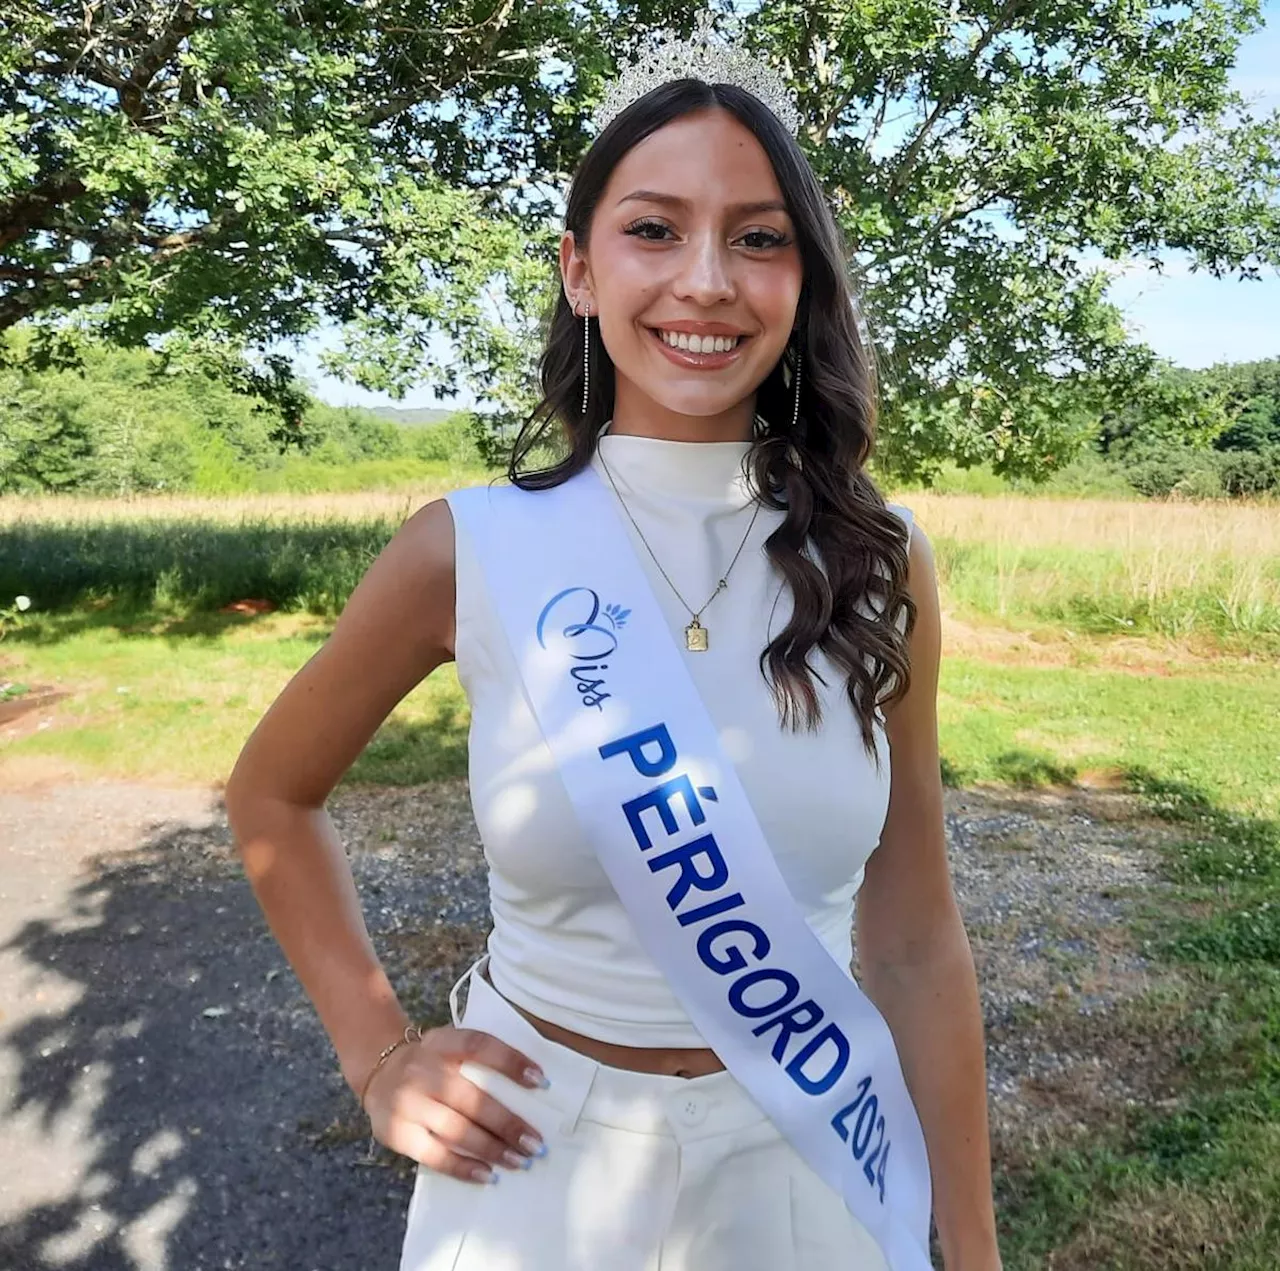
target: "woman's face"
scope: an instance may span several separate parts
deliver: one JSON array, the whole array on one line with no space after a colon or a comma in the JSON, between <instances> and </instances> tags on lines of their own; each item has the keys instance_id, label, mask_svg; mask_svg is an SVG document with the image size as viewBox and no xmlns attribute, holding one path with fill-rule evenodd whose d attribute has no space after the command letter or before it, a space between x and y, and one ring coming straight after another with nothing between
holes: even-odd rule
<instances>
[{"instance_id":1,"label":"woman's face","mask_svg":"<svg viewBox=\"0 0 1280 1271\"><path fill-rule=\"evenodd\" d=\"M753 134L726 111L716 108L674 119L633 147L613 170L592 219L585 260L574 251L573 234L565 232L559 258L567 297L580 315L588 302L616 374L615 431L684 435L699 439L750 439L756 388L779 362L794 324L804 270L794 228L768 157ZM718 333L742 336L729 352L664 348L659 330L709 337Z\"/></svg>"}]
</instances>

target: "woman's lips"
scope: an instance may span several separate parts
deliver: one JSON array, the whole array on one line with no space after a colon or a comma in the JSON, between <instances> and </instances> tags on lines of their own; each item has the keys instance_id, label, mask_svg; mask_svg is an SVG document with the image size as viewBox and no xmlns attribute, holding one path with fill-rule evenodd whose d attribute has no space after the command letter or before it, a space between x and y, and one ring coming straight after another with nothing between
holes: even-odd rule
<instances>
[{"instance_id":1,"label":"woman's lips","mask_svg":"<svg viewBox=\"0 0 1280 1271\"><path fill-rule=\"evenodd\" d=\"M697 369L718 369L731 363L737 359L750 337L745 335L740 338L733 348L723 352L697 353L674 347L666 343L656 328L646 328L660 348L669 359L679 366Z\"/></svg>"}]
</instances>

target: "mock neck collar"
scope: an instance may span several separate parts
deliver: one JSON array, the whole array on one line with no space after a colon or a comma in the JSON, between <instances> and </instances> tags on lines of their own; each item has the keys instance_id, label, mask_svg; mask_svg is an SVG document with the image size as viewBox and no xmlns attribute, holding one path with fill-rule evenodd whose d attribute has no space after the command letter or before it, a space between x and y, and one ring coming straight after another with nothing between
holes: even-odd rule
<instances>
[{"instance_id":1,"label":"mock neck collar","mask_svg":"<svg viewBox=\"0 0 1280 1271\"><path fill-rule=\"evenodd\" d=\"M752 441L686 441L613 433L611 420L598 437L597 450L590 462L607 484L610 473L619 487L638 493L705 499L738 507L753 496L750 482L743 472L743 460L752 447Z\"/></svg>"}]
</instances>

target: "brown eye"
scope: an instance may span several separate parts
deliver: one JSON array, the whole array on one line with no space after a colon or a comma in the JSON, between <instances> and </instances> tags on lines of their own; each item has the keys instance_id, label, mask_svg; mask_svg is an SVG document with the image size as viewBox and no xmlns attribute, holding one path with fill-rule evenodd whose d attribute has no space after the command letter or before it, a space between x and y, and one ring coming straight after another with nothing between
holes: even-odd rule
<instances>
[{"instance_id":1,"label":"brown eye","mask_svg":"<svg viewBox=\"0 0 1280 1271\"><path fill-rule=\"evenodd\" d=\"M639 220L625 227L623 232L629 235L640 237L645 241L661 241L660 239L651 237L645 234L644 230L653 229L665 233L668 228L661 223L651 220Z\"/></svg>"},{"instance_id":2,"label":"brown eye","mask_svg":"<svg viewBox=\"0 0 1280 1271\"><path fill-rule=\"evenodd\" d=\"M752 250L763 250L784 245L790 240L771 231L757 230L749 232L743 236L744 241L751 238L762 238L766 241L752 246Z\"/></svg>"}]
</instances>

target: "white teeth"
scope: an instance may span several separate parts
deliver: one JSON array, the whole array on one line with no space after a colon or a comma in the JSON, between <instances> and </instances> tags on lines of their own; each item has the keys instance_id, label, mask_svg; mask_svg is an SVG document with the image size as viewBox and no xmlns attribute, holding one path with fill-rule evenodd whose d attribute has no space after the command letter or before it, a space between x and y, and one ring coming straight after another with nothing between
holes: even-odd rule
<instances>
[{"instance_id":1,"label":"white teeth","mask_svg":"<svg viewBox=\"0 0 1280 1271\"><path fill-rule=\"evenodd\" d=\"M700 336L696 334L675 333L659 329L660 338L669 345L696 353L722 352L730 350L738 343L741 337L731 336Z\"/></svg>"}]
</instances>

